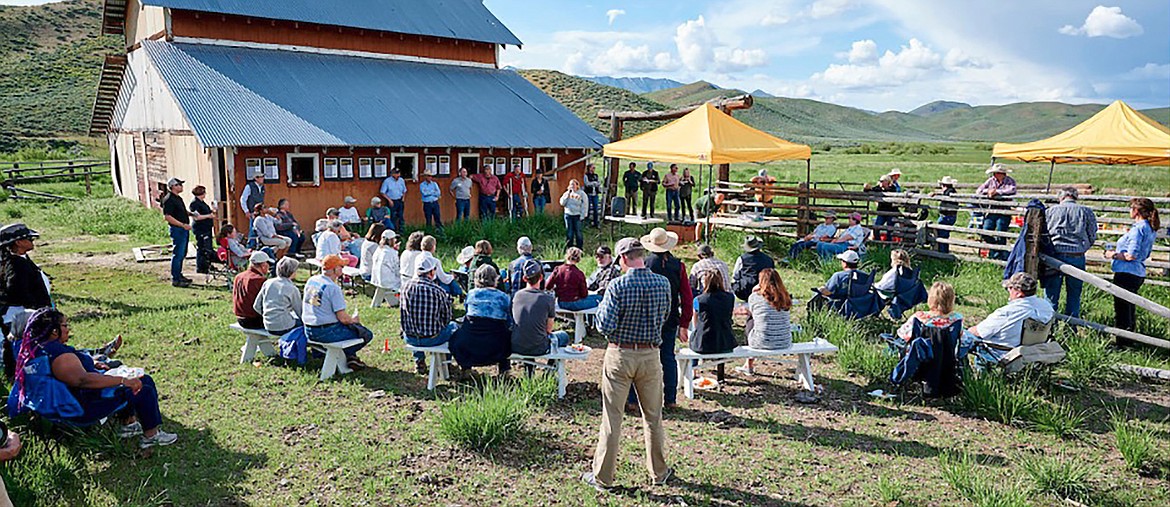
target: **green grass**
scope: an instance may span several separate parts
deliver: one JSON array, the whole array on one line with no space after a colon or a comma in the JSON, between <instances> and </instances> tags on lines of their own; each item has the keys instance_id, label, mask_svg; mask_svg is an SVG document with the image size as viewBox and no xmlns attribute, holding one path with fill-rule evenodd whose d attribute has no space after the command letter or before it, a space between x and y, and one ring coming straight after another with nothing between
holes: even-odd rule
<instances>
[{"instance_id":1,"label":"green grass","mask_svg":"<svg viewBox=\"0 0 1170 507\"><path fill-rule=\"evenodd\" d=\"M463 394L456 398L443 404L440 410L439 423L439 432L454 443L465 446L477 451L486 451L518 439L525 429L527 419L531 411L529 400L521 391L503 382L492 380L477 386L465 389Z\"/></svg>"},{"instance_id":2,"label":"green grass","mask_svg":"<svg viewBox=\"0 0 1170 507\"><path fill-rule=\"evenodd\" d=\"M1138 422L1130 420L1121 409L1113 411L1110 415L1110 422L1114 433L1116 446L1130 469L1136 471L1144 471L1154 464L1157 451L1157 447L1155 443L1155 433L1151 428L1145 427Z\"/></svg>"},{"instance_id":3,"label":"green grass","mask_svg":"<svg viewBox=\"0 0 1170 507\"><path fill-rule=\"evenodd\" d=\"M1066 456L1057 456L1051 457L1039 455L1026 455L1019 460L1020 466L1031 480L1033 490L1039 493L1053 496L1058 499L1069 498L1075 500L1082 500L1088 497L1092 491L1091 479L1094 473L1092 465L1074 457Z\"/></svg>"},{"instance_id":4,"label":"green grass","mask_svg":"<svg viewBox=\"0 0 1170 507\"><path fill-rule=\"evenodd\" d=\"M1022 507L1028 505L1028 496L1026 490L1017 483L1002 481L980 464L976 458L966 453L956 454L944 453L939 456L939 465L944 478L961 496L979 507Z\"/></svg>"}]
</instances>

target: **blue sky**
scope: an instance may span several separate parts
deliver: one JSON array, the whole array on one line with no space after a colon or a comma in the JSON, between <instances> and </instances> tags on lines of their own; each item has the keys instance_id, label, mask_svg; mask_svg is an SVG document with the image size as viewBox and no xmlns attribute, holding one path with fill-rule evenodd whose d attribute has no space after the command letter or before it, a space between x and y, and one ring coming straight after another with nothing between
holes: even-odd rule
<instances>
[{"instance_id":1,"label":"blue sky","mask_svg":"<svg viewBox=\"0 0 1170 507\"><path fill-rule=\"evenodd\" d=\"M668 77L685 83L703 79L722 86L765 91L780 96L805 97L874 110L907 110L936 99L957 100L977 105L1049 100L1079 103L1121 99L1141 108L1170 106L1170 2L1150 0L1030 0L984 0L979 2L946 0L744 0L698 1L633 0L597 3L561 0L484 0L488 7L526 43L523 49L510 48L503 53L503 64L526 68L549 68L580 75Z\"/></svg>"}]
</instances>

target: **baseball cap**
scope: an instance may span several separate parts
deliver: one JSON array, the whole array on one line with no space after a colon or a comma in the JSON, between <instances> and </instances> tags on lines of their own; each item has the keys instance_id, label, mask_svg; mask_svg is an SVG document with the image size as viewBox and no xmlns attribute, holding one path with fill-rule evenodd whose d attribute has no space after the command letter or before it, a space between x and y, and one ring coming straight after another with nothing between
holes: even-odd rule
<instances>
[{"instance_id":1,"label":"baseball cap","mask_svg":"<svg viewBox=\"0 0 1170 507\"><path fill-rule=\"evenodd\" d=\"M644 251L644 248L638 239L630 237L620 239L615 246L616 253L619 255L625 255L631 253Z\"/></svg>"},{"instance_id":2,"label":"baseball cap","mask_svg":"<svg viewBox=\"0 0 1170 507\"><path fill-rule=\"evenodd\" d=\"M540 262L530 258L529 260L525 261L521 268L521 273L524 278L528 278L543 273L543 267Z\"/></svg>"},{"instance_id":3,"label":"baseball cap","mask_svg":"<svg viewBox=\"0 0 1170 507\"><path fill-rule=\"evenodd\" d=\"M438 261L428 253L420 256L416 266L416 274L425 274L435 270L438 266Z\"/></svg>"},{"instance_id":4,"label":"baseball cap","mask_svg":"<svg viewBox=\"0 0 1170 507\"><path fill-rule=\"evenodd\" d=\"M381 203L381 199L378 197L373 197L371 200L371 205L376 205Z\"/></svg>"},{"instance_id":5,"label":"baseball cap","mask_svg":"<svg viewBox=\"0 0 1170 507\"><path fill-rule=\"evenodd\" d=\"M396 232L391 229L385 229L381 235L381 239L386 240L390 240L394 239L398 236Z\"/></svg>"},{"instance_id":6,"label":"baseball cap","mask_svg":"<svg viewBox=\"0 0 1170 507\"><path fill-rule=\"evenodd\" d=\"M849 218L860 223L863 219L861 214L856 212L852 212L854 213L850 213Z\"/></svg>"},{"instance_id":7,"label":"baseball cap","mask_svg":"<svg viewBox=\"0 0 1170 507\"><path fill-rule=\"evenodd\" d=\"M332 216L339 215L339 210L336 208L331 207L327 209L326 214L327 217Z\"/></svg>"},{"instance_id":8,"label":"baseball cap","mask_svg":"<svg viewBox=\"0 0 1170 507\"><path fill-rule=\"evenodd\" d=\"M1037 288L1037 280L1029 274L1024 272L1018 272L1002 282L1002 286L1007 289L1016 289L1022 292L1031 294L1035 292Z\"/></svg>"},{"instance_id":9,"label":"baseball cap","mask_svg":"<svg viewBox=\"0 0 1170 507\"><path fill-rule=\"evenodd\" d=\"M333 269L347 265L347 262L340 257L340 255L335 254L331 254L326 256L322 260L322 266L324 270L329 270Z\"/></svg>"},{"instance_id":10,"label":"baseball cap","mask_svg":"<svg viewBox=\"0 0 1170 507\"><path fill-rule=\"evenodd\" d=\"M350 196L346 196L343 201L348 204L352 203L356 203L357 201L354 197Z\"/></svg>"},{"instance_id":11,"label":"baseball cap","mask_svg":"<svg viewBox=\"0 0 1170 507\"><path fill-rule=\"evenodd\" d=\"M178 185L182 185L186 182L185 181L177 178L171 178L167 183L167 187L169 188Z\"/></svg>"},{"instance_id":12,"label":"baseball cap","mask_svg":"<svg viewBox=\"0 0 1170 507\"><path fill-rule=\"evenodd\" d=\"M839 259L847 263L851 264L855 264L859 263L860 259L859 254L855 251L851 250L847 250L835 256Z\"/></svg>"},{"instance_id":13,"label":"baseball cap","mask_svg":"<svg viewBox=\"0 0 1170 507\"><path fill-rule=\"evenodd\" d=\"M253 252L249 258L250 265L257 265L263 263L268 263L272 262L272 260L267 253L261 250Z\"/></svg>"},{"instance_id":14,"label":"baseball cap","mask_svg":"<svg viewBox=\"0 0 1170 507\"><path fill-rule=\"evenodd\" d=\"M596 248L595 255L597 257L602 257L608 255L612 255L612 250L606 245L601 245Z\"/></svg>"}]
</instances>

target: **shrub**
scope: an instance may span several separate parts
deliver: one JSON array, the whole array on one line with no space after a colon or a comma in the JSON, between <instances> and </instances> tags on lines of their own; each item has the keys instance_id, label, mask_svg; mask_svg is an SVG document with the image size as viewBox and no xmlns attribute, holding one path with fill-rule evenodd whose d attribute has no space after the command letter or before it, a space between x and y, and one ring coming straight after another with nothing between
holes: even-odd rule
<instances>
[{"instance_id":1,"label":"shrub","mask_svg":"<svg viewBox=\"0 0 1170 507\"><path fill-rule=\"evenodd\" d=\"M511 387L506 383L492 380L480 386L466 389L461 396L442 405L439 421L439 432L453 442L480 451L485 451L518 437L524 428L530 411L528 399L521 389Z\"/></svg>"},{"instance_id":2,"label":"shrub","mask_svg":"<svg viewBox=\"0 0 1170 507\"><path fill-rule=\"evenodd\" d=\"M939 455L940 468L944 478L960 495L980 507L1022 507L1028 505L1026 491L1016 483L1007 485L1007 489L998 488L999 479L985 470L979 470L979 464L975 458L965 453L958 455L947 452Z\"/></svg>"},{"instance_id":3,"label":"shrub","mask_svg":"<svg viewBox=\"0 0 1170 507\"><path fill-rule=\"evenodd\" d=\"M1024 456L1020 461L1021 468L1028 474L1032 481L1034 491L1039 493L1052 495L1058 498L1068 498L1076 500L1084 499L1090 494L1092 489L1089 480L1093 473L1093 467L1082 460L1070 459L1063 457L1047 457L1040 455Z\"/></svg>"},{"instance_id":4,"label":"shrub","mask_svg":"<svg viewBox=\"0 0 1170 507\"><path fill-rule=\"evenodd\" d=\"M1087 412L1077 410L1069 405L1054 403L1041 402L1037 404L1029 417L1033 428L1039 431L1063 438L1075 435L1086 419Z\"/></svg>"},{"instance_id":5,"label":"shrub","mask_svg":"<svg viewBox=\"0 0 1170 507\"><path fill-rule=\"evenodd\" d=\"M1127 465L1131 470L1138 471L1144 470L1152 464L1156 449L1154 433L1152 429L1142 427L1127 419L1123 411L1116 411L1111 413L1111 424L1115 437L1117 446Z\"/></svg>"}]
</instances>

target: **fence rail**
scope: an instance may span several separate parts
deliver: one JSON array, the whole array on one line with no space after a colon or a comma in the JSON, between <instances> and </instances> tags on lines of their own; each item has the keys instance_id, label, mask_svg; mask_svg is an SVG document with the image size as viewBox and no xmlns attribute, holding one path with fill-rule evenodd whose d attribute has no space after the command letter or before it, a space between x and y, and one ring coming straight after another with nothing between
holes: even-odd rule
<instances>
[{"instance_id":1,"label":"fence rail","mask_svg":"<svg viewBox=\"0 0 1170 507\"><path fill-rule=\"evenodd\" d=\"M0 172L3 176L0 180L0 186L9 192L11 197L17 199L39 199L62 200L71 198L19 187L23 184L83 178L87 195L92 195L92 177L109 173L109 161L96 159L80 159L76 160L59 160L28 162L10 162L0 163Z\"/></svg>"}]
</instances>

